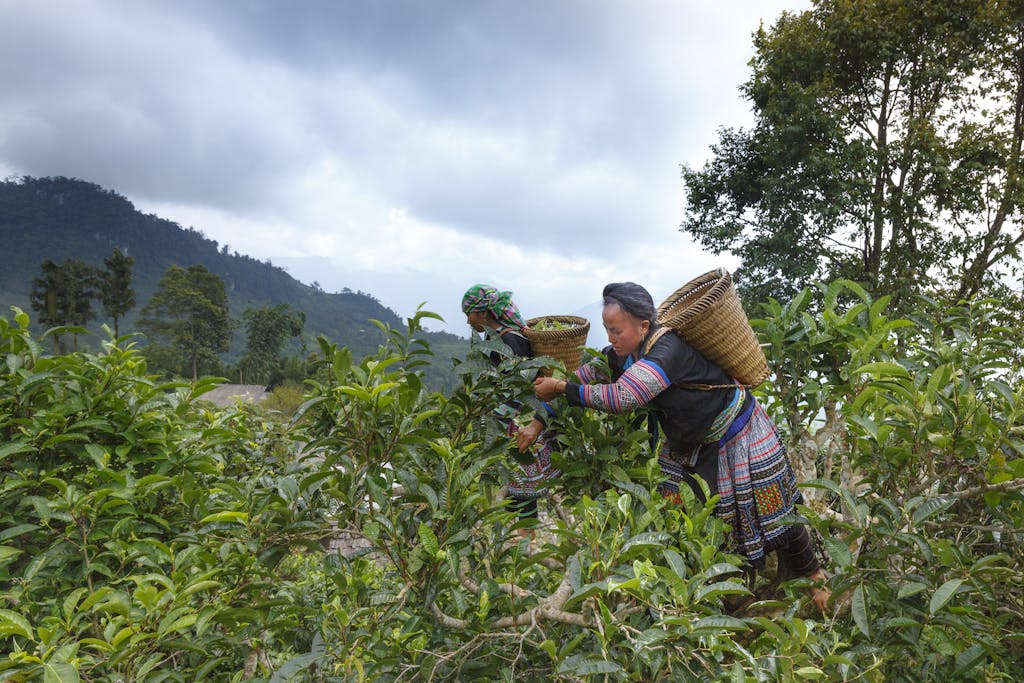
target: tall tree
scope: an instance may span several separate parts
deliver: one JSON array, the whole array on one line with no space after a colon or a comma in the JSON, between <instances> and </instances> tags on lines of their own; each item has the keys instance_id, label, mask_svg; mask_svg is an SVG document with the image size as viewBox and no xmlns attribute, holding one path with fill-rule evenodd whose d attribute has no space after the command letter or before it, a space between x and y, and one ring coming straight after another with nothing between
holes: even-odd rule
<instances>
[{"instance_id":1,"label":"tall tree","mask_svg":"<svg viewBox=\"0 0 1024 683\"><path fill-rule=\"evenodd\" d=\"M176 265L169 267L160 281L156 291L143 310L139 325L144 332L178 352L191 373L193 380L198 379L200 368L211 366L217 361L217 354L228 350L232 326L225 287L222 279L198 263L186 269Z\"/></svg>"},{"instance_id":2,"label":"tall tree","mask_svg":"<svg viewBox=\"0 0 1024 683\"><path fill-rule=\"evenodd\" d=\"M39 321L48 327L71 326L83 327L96 316L91 304L98 295L98 275L95 268L78 259L69 259L58 265L54 261L47 259L41 265L42 274L33 280L30 301L31 308L37 312ZM66 351L61 335L54 334L54 352L59 353ZM77 334L72 334L73 349L77 350Z\"/></svg>"},{"instance_id":3,"label":"tall tree","mask_svg":"<svg viewBox=\"0 0 1024 683\"><path fill-rule=\"evenodd\" d=\"M960 299L985 292L1021 264L1018 248L1024 238L1021 211L1024 201L1020 172L1022 117L1024 110L1024 37L1021 4L1000 0L815 0L812 11L784 15L769 29L756 33L752 77L741 89L752 104L756 121L750 130L722 129L711 160L700 170L683 168L688 212L681 227L713 252L731 251L743 260L737 275L754 295L788 297L813 278L847 277L865 283L873 292L894 294L897 304L923 289Z\"/></svg>"},{"instance_id":4,"label":"tall tree","mask_svg":"<svg viewBox=\"0 0 1024 683\"><path fill-rule=\"evenodd\" d=\"M114 249L109 257L103 259L106 269L100 275L100 297L105 313L113 319L114 325L115 337L119 337L119 319L136 305L135 290L131 287L132 279L132 268L134 259L119 249Z\"/></svg>"},{"instance_id":5,"label":"tall tree","mask_svg":"<svg viewBox=\"0 0 1024 683\"><path fill-rule=\"evenodd\" d=\"M305 323L305 313L286 304L246 309L243 315L247 336L247 350L240 363L242 381L270 382L272 375L281 366L281 350L286 340L301 334Z\"/></svg>"}]
</instances>

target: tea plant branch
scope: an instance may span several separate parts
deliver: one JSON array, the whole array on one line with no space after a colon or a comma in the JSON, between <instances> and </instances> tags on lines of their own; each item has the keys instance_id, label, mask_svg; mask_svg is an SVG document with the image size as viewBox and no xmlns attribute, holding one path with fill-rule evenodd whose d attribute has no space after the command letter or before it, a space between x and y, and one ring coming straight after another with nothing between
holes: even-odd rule
<instances>
[{"instance_id":1,"label":"tea plant branch","mask_svg":"<svg viewBox=\"0 0 1024 683\"><path fill-rule=\"evenodd\" d=\"M480 585L469 576L469 564L467 559L464 558L460 564L459 579L463 586L472 593L479 596L481 592ZM512 583L499 583L498 586L501 591L516 598L536 597L536 594Z\"/></svg>"},{"instance_id":2,"label":"tea plant branch","mask_svg":"<svg viewBox=\"0 0 1024 683\"><path fill-rule=\"evenodd\" d=\"M1014 492L1024 490L1024 478L1018 478L994 484L990 484L986 483L973 487L959 491L942 494L942 497L950 497L958 499L970 498L990 492Z\"/></svg>"},{"instance_id":3,"label":"tea plant branch","mask_svg":"<svg viewBox=\"0 0 1024 683\"><path fill-rule=\"evenodd\" d=\"M586 628L594 628L595 622L582 614L567 612L562 609L573 592L568 574L562 578L557 590L546 598L540 600L537 606L517 615L503 617L491 623L490 627L495 630L534 624L541 618ZM439 623L450 628L462 630L469 628L469 622L446 614L435 604L431 605L432 612Z\"/></svg>"},{"instance_id":4,"label":"tea plant branch","mask_svg":"<svg viewBox=\"0 0 1024 683\"><path fill-rule=\"evenodd\" d=\"M958 529L965 529L973 531L982 532L1019 533L1024 533L1024 527L1009 527L997 525L986 525L962 524L947 522L925 521L924 526L931 529L949 530Z\"/></svg>"}]
</instances>

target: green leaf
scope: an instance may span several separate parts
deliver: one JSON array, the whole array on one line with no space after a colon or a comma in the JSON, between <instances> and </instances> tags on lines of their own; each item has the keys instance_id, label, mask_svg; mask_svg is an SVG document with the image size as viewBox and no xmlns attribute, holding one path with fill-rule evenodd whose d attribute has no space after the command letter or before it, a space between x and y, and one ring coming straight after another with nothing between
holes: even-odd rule
<instances>
[{"instance_id":1,"label":"green leaf","mask_svg":"<svg viewBox=\"0 0 1024 683\"><path fill-rule=\"evenodd\" d=\"M665 549L662 554L673 571L681 578L686 578L688 575L687 565L681 555L676 551L672 549Z\"/></svg>"},{"instance_id":2,"label":"green leaf","mask_svg":"<svg viewBox=\"0 0 1024 683\"><path fill-rule=\"evenodd\" d=\"M906 368L896 363L890 362L880 361L866 364L858 368L855 372L857 374L868 374L877 379L896 377L903 379L910 379L910 374Z\"/></svg>"},{"instance_id":3,"label":"green leaf","mask_svg":"<svg viewBox=\"0 0 1024 683\"><path fill-rule=\"evenodd\" d=\"M0 541L5 541L41 528L39 525L33 524L20 524L0 531Z\"/></svg>"},{"instance_id":4,"label":"green leaf","mask_svg":"<svg viewBox=\"0 0 1024 683\"><path fill-rule=\"evenodd\" d=\"M641 583L640 579L637 577L626 579L621 579L614 577L612 577L607 580L607 589L610 593L612 591L636 589L640 587Z\"/></svg>"},{"instance_id":5,"label":"green leaf","mask_svg":"<svg viewBox=\"0 0 1024 683\"><path fill-rule=\"evenodd\" d=\"M713 615L706 617L700 618L693 623L693 630L724 630L728 631L745 630L749 630L750 626L741 619L727 615Z\"/></svg>"},{"instance_id":6,"label":"green leaf","mask_svg":"<svg viewBox=\"0 0 1024 683\"><path fill-rule=\"evenodd\" d=\"M926 584L914 581L909 581L900 587L897 595L897 599L904 599L918 594L928 588Z\"/></svg>"},{"instance_id":7,"label":"green leaf","mask_svg":"<svg viewBox=\"0 0 1024 683\"><path fill-rule=\"evenodd\" d=\"M997 394L1009 405L1011 409L1015 408L1015 396L1012 390L1005 382L998 380L990 380L987 384L990 390Z\"/></svg>"},{"instance_id":8,"label":"green leaf","mask_svg":"<svg viewBox=\"0 0 1024 683\"><path fill-rule=\"evenodd\" d=\"M818 479L813 479L802 482L798 485L802 488L820 488L825 489L837 495L841 493L841 487L836 482L829 479L820 478Z\"/></svg>"},{"instance_id":9,"label":"green leaf","mask_svg":"<svg viewBox=\"0 0 1024 683\"><path fill-rule=\"evenodd\" d=\"M827 550L829 556L836 565L840 567L849 567L853 561L851 553L846 543L839 539L830 536L826 536L821 539Z\"/></svg>"},{"instance_id":10,"label":"green leaf","mask_svg":"<svg viewBox=\"0 0 1024 683\"><path fill-rule=\"evenodd\" d=\"M44 683L80 683L80 678L78 672L72 664L64 662L47 662L43 664L44 678Z\"/></svg>"},{"instance_id":11,"label":"green leaf","mask_svg":"<svg viewBox=\"0 0 1024 683\"><path fill-rule=\"evenodd\" d=\"M10 610L0 609L0 637L4 637L14 635L23 637L34 642L34 635L30 623L20 614Z\"/></svg>"},{"instance_id":12,"label":"green leaf","mask_svg":"<svg viewBox=\"0 0 1024 683\"><path fill-rule=\"evenodd\" d=\"M487 590L481 590L479 598L479 604L477 612L477 617L482 620L486 618L490 611L489 594Z\"/></svg>"},{"instance_id":13,"label":"green leaf","mask_svg":"<svg viewBox=\"0 0 1024 683\"><path fill-rule=\"evenodd\" d=\"M854 620L858 628L864 636L870 637L870 628L864 586L863 584L859 584L854 590L851 603L851 609Z\"/></svg>"},{"instance_id":14,"label":"green leaf","mask_svg":"<svg viewBox=\"0 0 1024 683\"><path fill-rule=\"evenodd\" d=\"M975 668L978 664L984 660L986 655L985 650L980 644L975 644L962 652L956 657L955 666L953 673L954 678L960 678L965 676L970 670Z\"/></svg>"},{"instance_id":15,"label":"green leaf","mask_svg":"<svg viewBox=\"0 0 1024 683\"><path fill-rule=\"evenodd\" d=\"M4 567L24 552L14 547L3 545L5 546L0 546L0 567Z\"/></svg>"},{"instance_id":16,"label":"green leaf","mask_svg":"<svg viewBox=\"0 0 1024 683\"><path fill-rule=\"evenodd\" d=\"M743 570L735 565L725 562L721 563L717 563L709 567L702 572L702 576L708 579L723 575L735 573L741 573Z\"/></svg>"},{"instance_id":17,"label":"green leaf","mask_svg":"<svg viewBox=\"0 0 1024 683\"><path fill-rule=\"evenodd\" d=\"M220 582L212 580L202 580L188 586L177 595L176 599L180 601L198 592L209 590L211 590L220 586Z\"/></svg>"},{"instance_id":18,"label":"green leaf","mask_svg":"<svg viewBox=\"0 0 1024 683\"><path fill-rule=\"evenodd\" d=\"M788 637L786 632L776 623L772 620L762 616L754 617L756 622L778 640L781 641Z\"/></svg>"},{"instance_id":19,"label":"green leaf","mask_svg":"<svg viewBox=\"0 0 1024 683\"><path fill-rule=\"evenodd\" d=\"M826 675L821 669L811 666L803 666L794 671L795 675L803 679L817 679L822 678Z\"/></svg>"},{"instance_id":20,"label":"green leaf","mask_svg":"<svg viewBox=\"0 0 1024 683\"><path fill-rule=\"evenodd\" d=\"M322 658L322 654L313 652L309 652L291 658L274 673L269 680L269 683L287 683L292 680L299 674L305 672L311 666Z\"/></svg>"},{"instance_id":21,"label":"green leaf","mask_svg":"<svg viewBox=\"0 0 1024 683\"><path fill-rule=\"evenodd\" d=\"M88 593L88 589L84 587L79 588L70 592L64 599L62 603L62 613L66 621L70 621L76 607L82 596Z\"/></svg>"},{"instance_id":22,"label":"green leaf","mask_svg":"<svg viewBox=\"0 0 1024 683\"><path fill-rule=\"evenodd\" d=\"M645 532L632 536L622 547L621 554L625 554L630 550L636 548L653 548L663 546L673 538L669 534L662 532ZM624 496L619 499L621 500L627 496Z\"/></svg>"},{"instance_id":23,"label":"green leaf","mask_svg":"<svg viewBox=\"0 0 1024 683\"><path fill-rule=\"evenodd\" d=\"M929 613L933 615L944 607L957 592L965 580L958 578L947 581L938 588L932 597L929 607Z\"/></svg>"},{"instance_id":24,"label":"green leaf","mask_svg":"<svg viewBox=\"0 0 1024 683\"><path fill-rule=\"evenodd\" d=\"M200 520L200 524L204 524L220 522L229 522L241 524L247 524L249 517L248 513L237 511L229 511L231 510L214 513L209 515Z\"/></svg>"},{"instance_id":25,"label":"green leaf","mask_svg":"<svg viewBox=\"0 0 1024 683\"><path fill-rule=\"evenodd\" d=\"M938 497L929 499L915 509L912 518L915 525L919 525L928 518L938 513L947 509L954 503L956 499L951 497Z\"/></svg>"},{"instance_id":26,"label":"green leaf","mask_svg":"<svg viewBox=\"0 0 1024 683\"><path fill-rule=\"evenodd\" d=\"M84 447L87 453L96 465L96 467L102 469L107 467L109 463L109 453L102 447L93 443L85 443Z\"/></svg>"},{"instance_id":27,"label":"green leaf","mask_svg":"<svg viewBox=\"0 0 1024 683\"><path fill-rule=\"evenodd\" d=\"M601 674L611 674L621 672L622 668L617 662L605 660L595 655L580 655L571 656L562 661L558 669L558 673L580 677Z\"/></svg>"},{"instance_id":28,"label":"green leaf","mask_svg":"<svg viewBox=\"0 0 1024 683\"><path fill-rule=\"evenodd\" d=\"M694 597L695 601L708 600L722 595L731 594L751 594L745 585L739 582L731 581L718 582L703 586L695 592Z\"/></svg>"},{"instance_id":29,"label":"green leaf","mask_svg":"<svg viewBox=\"0 0 1024 683\"><path fill-rule=\"evenodd\" d=\"M439 549L439 545L435 533L430 526L423 522L420 522L418 530L418 534L423 548L432 556L437 556Z\"/></svg>"},{"instance_id":30,"label":"green leaf","mask_svg":"<svg viewBox=\"0 0 1024 683\"><path fill-rule=\"evenodd\" d=\"M31 444L19 442L13 442L0 446L0 461L12 455L23 452L34 450L34 446Z\"/></svg>"}]
</instances>

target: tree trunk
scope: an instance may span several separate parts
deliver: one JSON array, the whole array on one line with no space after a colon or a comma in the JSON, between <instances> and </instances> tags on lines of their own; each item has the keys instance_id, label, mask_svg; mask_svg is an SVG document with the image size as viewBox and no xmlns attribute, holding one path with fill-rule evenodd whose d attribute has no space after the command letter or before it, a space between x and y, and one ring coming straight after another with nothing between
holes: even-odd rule
<instances>
[{"instance_id":1,"label":"tree trunk","mask_svg":"<svg viewBox=\"0 0 1024 683\"><path fill-rule=\"evenodd\" d=\"M1006 175L1000 197L999 204L983 240L983 245L976 254L961 280L957 295L958 299L967 300L980 293L988 269L1004 256L1015 256L1018 248L1024 240L1024 232L1020 232L1006 245L997 251L996 245L1007 217L1018 207L1014 199L1020 195L1021 189L1020 166L1022 154L1022 137L1024 137L1024 39L1018 41L1014 62L1014 75L1016 79L1016 91L1014 101L1014 120L1012 138L1006 166Z\"/></svg>"}]
</instances>

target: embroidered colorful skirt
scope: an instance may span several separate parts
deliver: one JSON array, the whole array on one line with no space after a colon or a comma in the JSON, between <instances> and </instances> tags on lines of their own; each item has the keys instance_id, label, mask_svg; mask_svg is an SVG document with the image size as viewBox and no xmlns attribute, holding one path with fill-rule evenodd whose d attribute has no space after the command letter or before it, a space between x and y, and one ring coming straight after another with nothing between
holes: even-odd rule
<instances>
[{"instance_id":1,"label":"embroidered colorful skirt","mask_svg":"<svg viewBox=\"0 0 1024 683\"><path fill-rule=\"evenodd\" d=\"M749 419L744 424L741 415L720 442L718 464L718 492L720 497L715 514L731 526L735 549L757 568L763 565L766 552L778 546L790 527L778 521L793 513L795 504L803 501L796 484L796 478L774 424L759 403L754 402Z\"/></svg>"},{"instance_id":2,"label":"embroidered colorful skirt","mask_svg":"<svg viewBox=\"0 0 1024 683\"><path fill-rule=\"evenodd\" d=\"M532 452L533 456L532 461L525 464L519 463L517 472L513 472L512 478L508 485L508 494L510 498L519 501L533 500L546 495L546 487L549 480L560 475L560 471L552 468L551 455L554 451L557 444L555 438L548 438L548 434L541 434L537 442L540 447ZM512 420L507 420L506 425L506 435L514 439L518 431L518 425Z\"/></svg>"},{"instance_id":3,"label":"embroidered colorful skirt","mask_svg":"<svg viewBox=\"0 0 1024 683\"><path fill-rule=\"evenodd\" d=\"M758 402L751 400L740 415L735 419L719 442L717 452L717 492L720 497L715 513L732 528L733 550L742 555L755 567L762 567L766 553L784 542L789 525L779 525L779 520L793 513L795 504L802 502L802 496L796 486L796 478L774 424ZM690 483L694 472L714 477L715 469L711 463L700 463L696 469L668 451L666 446L659 455L659 462L666 479L660 486L663 495L677 501L679 486L683 481Z\"/></svg>"}]
</instances>

